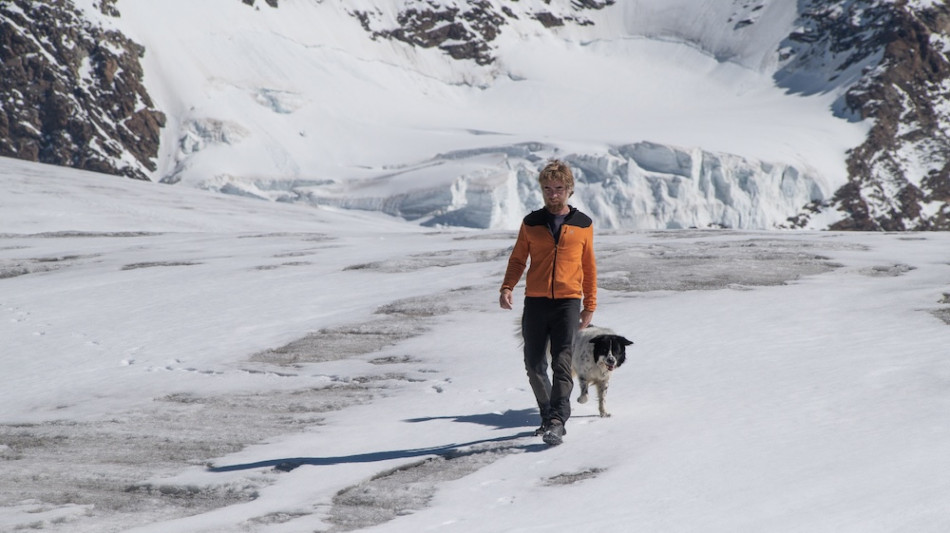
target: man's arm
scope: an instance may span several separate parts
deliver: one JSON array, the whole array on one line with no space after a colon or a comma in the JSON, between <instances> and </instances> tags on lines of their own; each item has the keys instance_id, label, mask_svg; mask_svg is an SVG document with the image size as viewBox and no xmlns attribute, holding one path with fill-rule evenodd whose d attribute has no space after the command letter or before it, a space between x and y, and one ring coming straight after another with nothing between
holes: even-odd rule
<instances>
[{"instance_id":1,"label":"man's arm","mask_svg":"<svg viewBox=\"0 0 950 533\"><path fill-rule=\"evenodd\" d=\"M512 293L513 289L520 279L527 265L528 251L527 239L524 225L522 224L515 244L510 255L506 271L500 291L499 303L501 308L509 310L513 308L513 297Z\"/></svg>"},{"instance_id":2,"label":"man's arm","mask_svg":"<svg viewBox=\"0 0 950 533\"><path fill-rule=\"evenodd\" d=\"M597 303L597 275L596 260L594 249L593 229L591 226L589 238L585 244L582 257L583 283L584 298L583 299L583 309L580 314L580 329L586 328L591 322Z\"/></svg>"}]
</instances>

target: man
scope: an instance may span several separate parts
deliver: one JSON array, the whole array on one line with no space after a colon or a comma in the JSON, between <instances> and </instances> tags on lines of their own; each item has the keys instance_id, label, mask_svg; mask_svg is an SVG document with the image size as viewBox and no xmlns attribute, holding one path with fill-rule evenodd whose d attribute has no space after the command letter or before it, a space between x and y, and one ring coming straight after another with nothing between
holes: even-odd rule
<instances>
[{"instance_id":1,"label":"man","mask_svg":"<svg viewBox=\"0 0 950 533\"><path fill-rule=\"evenodd\" d=\"M539 406L542 423L536 434L542 435L545 442L552 445L561 444L571 409L570 396L573 388L572 363L572 348L575 331L589 325L596 307L596 268L593 241L593 224L590 218L566 202L573 193L574 179L570 166L554 159L542 169L538 179L546 206L524 217L501 287L499 302L503 309L513 309L513 289L527 266L522 332L524 343L524 360L529 382ZM548 376L547 349L550 345L553 385Z\"/></svg>"}]
</instances>

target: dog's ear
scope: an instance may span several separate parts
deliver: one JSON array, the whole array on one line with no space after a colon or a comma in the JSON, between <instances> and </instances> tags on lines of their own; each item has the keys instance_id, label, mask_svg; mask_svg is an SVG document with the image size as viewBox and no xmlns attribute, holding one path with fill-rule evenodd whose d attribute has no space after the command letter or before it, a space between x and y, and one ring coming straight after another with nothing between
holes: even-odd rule
<instances>
[{"instance_id":1,"label":"dog's ear","mask_svg":"<svg viewBox=\"0 0 950 533\"><path fill-rule=\"evenodd\" d=\"M620 341L626 346L634 344L634 342L629 340L624 337L620 337Z\"/></svg>"}]
</instances>

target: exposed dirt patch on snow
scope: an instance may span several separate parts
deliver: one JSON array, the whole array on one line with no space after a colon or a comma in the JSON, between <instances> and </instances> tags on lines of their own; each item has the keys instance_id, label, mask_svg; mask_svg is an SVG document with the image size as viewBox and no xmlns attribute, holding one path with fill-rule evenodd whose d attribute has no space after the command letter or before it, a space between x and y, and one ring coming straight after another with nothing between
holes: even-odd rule
<instances>
[{"instance_id":1,"label":"exposed dirt patch on snow","mask_svg":"<svg viewBox=\"0 0 950 533\"><path fill-rule=\"evenodd\" d=\"M196 262L184 261L162 261L160 262L149 262L128 264L123 266L121 270L131 270L143 268L163 267L182 266L191 266L201 264Z\"/></svg>"},{"instance_id":2,"label":"exposed dirt patch on snow","mask_svg":"<svg viewBox=\"0 0 950 533\"><path fill-rule=\"evenodd\" d=\"M423 326L407 320L380 320L375 322L322 329L283 346L256 354L251 357L251 361L280 365L297 365L305 363L322 362L346 359L375 352L409 338L421 334L425 331Z\"/></svg>"},{"instance_id":3,"label":"exposed dirt patch on snow","mask_svg":"<svg viewBox=\"0 0 950 533\"><path fill-rule=\"evenodd\" d=\"M892 265L879 265L863 269L859 272L867 276L874 277L894 277L902 275L915 269L916 268L905 264L894 264Z\"/></svg>"},{"instance_id":4,"label":"exposed dirt patch on snow","mask_svg":"<svg viewBox=\"0 0 950 533\"><path fill-rule=\"evenodd\" d=\"M584 480L596 477L605 471L603 468L590 468L577 472L565 473L549 478L545 481L545 485L552 486L570 485Z\"/></svg>"},{"instance_id":5,"label":"exposed dirt patch on snow","mask_svg":"<svg viewBox=\"0 0 950 533\"><path fill-rule=\"evenodd\" d=\"M822 252L837 249L837 244L817 241L805 241L774 239L748 239L741 240L689 242L679 245L673 241L639 246L608 244L598 248L598 284L600 288L627 292L706 290L760 286L782 285L805 276L820 274L841 267Z\"/></svg>"},{"instance_id":6,"label":"exposed dirt patch on snow","mask_svg":"<svg viewBox=\"0 0 950 533\"><path fill-rule=\"evenodd\" d=\"M403 257L348 266L343 270L368 270L391 273L411 272L430 267L444 267L480 262L496 261L507 257L510 249L497 249L493 250L446 250L421 254L415 254Z\"/></svg>"},{"instance_id":7,"label":"exposed dirt patch on snow","mask_svg":"<svg viewBox=\"0 0 950 533\"><path fill-rule=\"evenodd\" d=\"M63 256L27 258L9 261L0 261L0 279L9 278L25 275L53 271L72 266L78 263L83 257L75 255L67 255Z\"/></svg>"},{"instance_id":8,"label":"exposed dirt patch on snow","mask_svg":"<svg viewBox=\"0 0 950 533\"><path fill-rule=\"evenodd\" d=\"M509 454L522 452L529 448L538 448L537 444L516 441L531 434L524 433L492 442L479 444L466 448L449 448L441 451L441 455L381 473L364 482L340 491L333 499L333 505L329 514L329 522L334 525L329 532L352 531L384 523L397 517L426 507L441 483L462 478L488 465ZM440 453L437 449L428 453Z\"/></svg>"}]
</instances>

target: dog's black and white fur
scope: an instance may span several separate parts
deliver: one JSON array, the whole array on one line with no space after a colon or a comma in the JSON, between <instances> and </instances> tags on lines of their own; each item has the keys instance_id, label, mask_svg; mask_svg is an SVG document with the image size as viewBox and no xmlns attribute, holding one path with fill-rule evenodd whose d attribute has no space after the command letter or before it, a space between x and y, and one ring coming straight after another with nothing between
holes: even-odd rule
<instances>
[{"instance_id":1,"label":"dog's black and white fur","mask_svg":"<svg viewBox=\"0 0 950 533\"><path fill-rule=\"evenodd\" d=\"M625 347L634 343L608 328L592 326L580 330L575 334L572 363L573 371L579 382L580 388L580 395L576 400L582 404L588 402L588 389L591 384L595 386L598 392L598 404L600 416L605 418L611 415L606 411L605 397L612 371L621 366L626 360Z\"/></svg>"}]
</instances>

